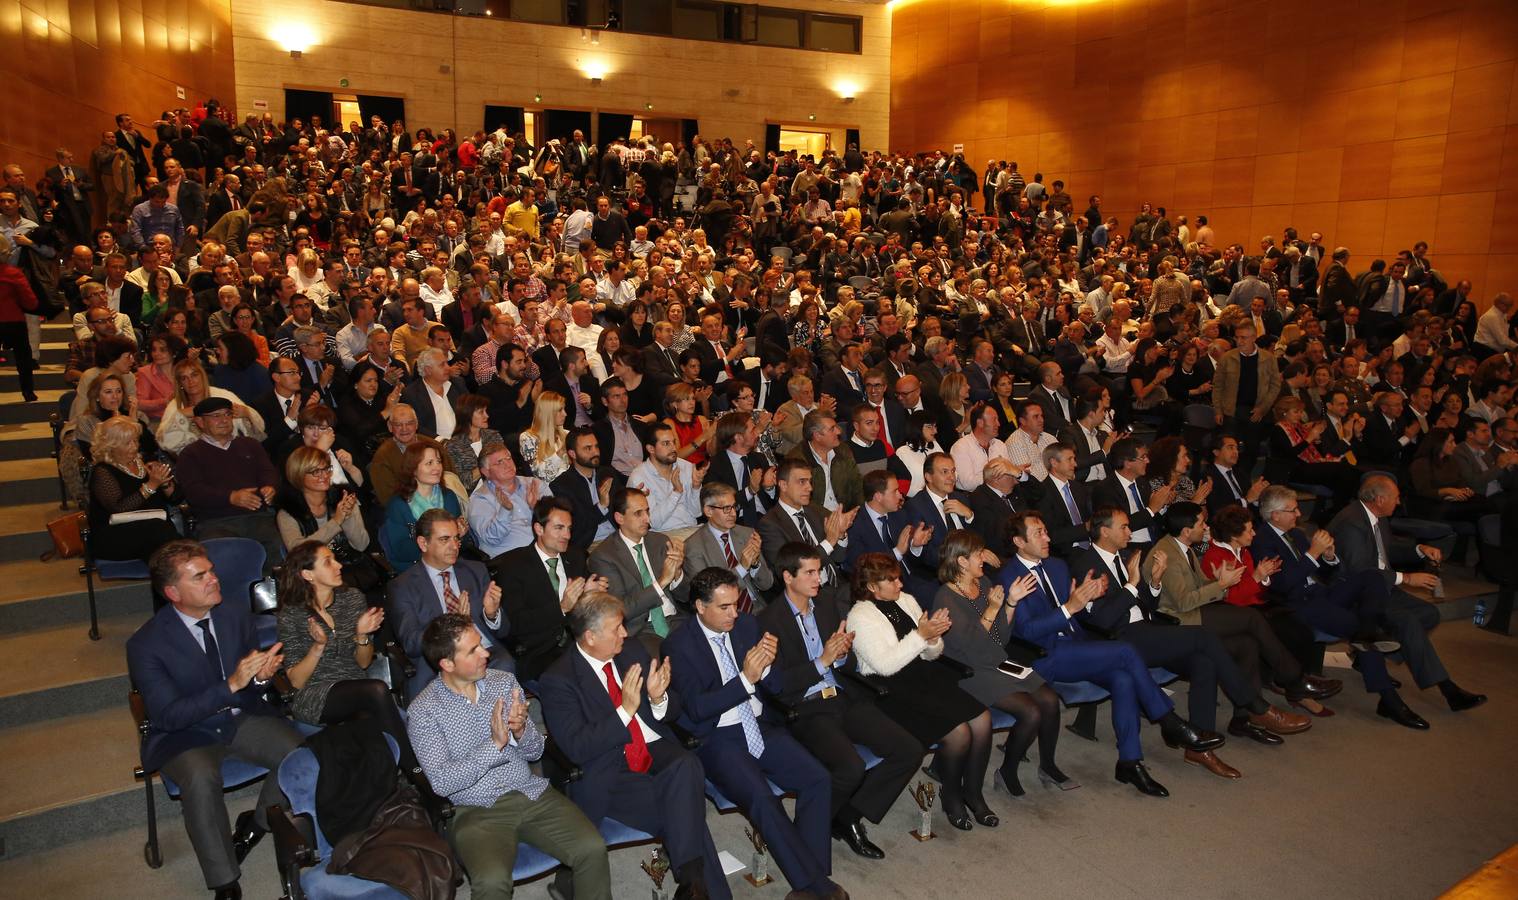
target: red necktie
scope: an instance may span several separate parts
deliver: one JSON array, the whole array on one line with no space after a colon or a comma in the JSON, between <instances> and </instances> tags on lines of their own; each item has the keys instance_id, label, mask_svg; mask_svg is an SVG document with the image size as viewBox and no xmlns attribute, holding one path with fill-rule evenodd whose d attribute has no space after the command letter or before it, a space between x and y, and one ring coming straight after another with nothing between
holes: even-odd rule
<instances>
[{"instance_id":1,"label":"red necktie","mask_svg":"<svg viewBox=\"0 0 1518 900\"><path fill-rule=\"evenodd\" d=\"M627 723L631 740L624 745L624 753L629 769L634 772L641 773L647 772L651 766L652 759L636 716ZM622 692L613 673L612 663L608 661L603 668L609 694L614 706L622 706Z\"/></svg>"},{"instance_id":2,"label":"red necktie","mask_svg":"<svg viewBox=\"0 0 1518 900\"><path fill-rule=\"evenodd\" d=\"M725 532L722 536L722 543L726 561L730 569L736 571L738 562L731 545L730 534ZM737 600L738 613L748 613L752 607L752 600L748 592L740 587L740 593Z\"/></svg>"},{"instance_id":3,"label":"red necktie","mask_svg":"<svg viewBox=\"0 0 1518 900\"><path fill-rule=\"evenodd\" d=\"M464 603L461 597L451 587L451 572L444 572L440 573L443 585L443 598L449 614L458 614L469 615L470 611L468 605Z\"/></svg>"},{"instance_id":4,"label":"red necktie","mask_svg":"<svg viewBox=\"0 0 1518 900\"><path fill-rule=\"evenodd\" d=\"M880 417L881 427L880 436L887 458L895 454L890 441L888 427L886 423L886 412L883 404L876 407Z\"/></svg>"}]
</instances>

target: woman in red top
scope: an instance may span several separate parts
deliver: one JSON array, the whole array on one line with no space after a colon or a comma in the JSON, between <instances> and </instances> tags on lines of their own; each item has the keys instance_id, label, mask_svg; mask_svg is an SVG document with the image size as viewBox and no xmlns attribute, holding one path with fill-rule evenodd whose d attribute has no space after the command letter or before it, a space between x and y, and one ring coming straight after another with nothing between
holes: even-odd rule
<instances>
[{"instance_id":1,"label":"woman in red top","mask_svg":"<svg viewBox=\"0 0 1518 900\"><path fill-rule=\"evenodd\" d=\"M1218 570L1225 566L1242 567L1245 575L1225 594L1224 601L1237 606L1257 607L1282 643L1298 661L1305 673L1322 674L1323 646L1315 640L1313 629L1295 616L1289 608L1272 600L1267 591L1272 576L1281 570L1282 562L1278 557L1255 562L1249 550L1256 530L1250 511L1237 505L1225 507L1209 520L1211 543L1201 559L1202 573L1209 578L1216 578ZM1334 712L1315 700L1305 699L1295 705L1316 716L1331 716ZM1261 684L1271 684L1270 679L1262 672Z\"/></svg>"},{"instance_id":2,"label":"woman in red top","mask_svg":"<svg viewBox=\"0 0 1518 900\"><path fill-rule=\"evenodd\" d=\"M711 421L696 413L697 398L695 389L687 383L677 382L666 389L664 405L667 415L665 421L675 430L678 447L678 456L699 467L708 460L707 444L713 432Z\"/></svg>"},{"instance_id":3,"label":"woman in red top","mask_svg":"<svg viewBox=\"0 0 1518 900\"><path fill-rule=\"evenodd\" d=\"M0 234L0 345L7 347L19 372L19 382L24 400L29 403L37 400L33 378L34 362L31 353L25 314L37 310L38 300L21 268L5 262L11 256L12 244L6 236Z\"/></svg>"}]
</instances>

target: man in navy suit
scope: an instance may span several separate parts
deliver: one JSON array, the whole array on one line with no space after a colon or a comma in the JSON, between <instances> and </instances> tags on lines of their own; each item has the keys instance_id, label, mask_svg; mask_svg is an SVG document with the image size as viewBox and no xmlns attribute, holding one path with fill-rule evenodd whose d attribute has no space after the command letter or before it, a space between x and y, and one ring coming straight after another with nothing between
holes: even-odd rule
<instances>
[{"instance_id":1,"label":"man in navy suit","mask_svg":"<svg viewBox=\"0 0 1518 900\"><path fill-rule=\"evenodd\" d=\"M740 508L740 521L750 527L756 526L760 518L776 501L775 485L777 471L756 448L759 438L759 430L747 413L729 412L718 418L715 424L715 448L703 483L721 483L734 487Z\"/></svg>"},{"instance_id":2,"label":"man in navy suit","mask_svg":"<svg viewBox=\"0 0 1518 900\"><path fill-rule=\"evenodd\" d=\"M710 781L736 804L764 838L781 871L794 891L806 891L820 898L847 898L843 889L831 881L831 847L829 829L831 781L828 771L793 738L757 694L759 687L772 694L782 690L781 675L774 667L779 641L773 634L763 634L755 616L737 613L739 586L734 572L712 566L696 574L690 588L696 618L674 631L661 647L672 668L672 686L681 698L680 724L703 740L697 751ZM770 781L796 794L794 822L770 788Z\"/></svg>"},{"instance_id":3,"label":"man in navy suit","mask_svg":"<svg viewBox=\"0 0 1518 900\"><path fill-rule=\"evenodd\" d=\"M1048 681L1091 681L1110 692L1112 722L1120 750L1114 778L1150 796L1168 797L1168 790L1150 776L1144 765L1139 733L1139 714L1160 725L1165 744L1201 754L1220 746L1226 740L1218 733L1201 731L1176 714L1173 704L1155 683L1138 652L1128 643L1086 641L1086 632L1074 616L1104 594L1108 576L1088 573L1077 587L1064 562L1049 555L1050 539L1042 518L1035 512L1024 512L1010 520L1008 527L1015 553L1002 571L1000 588L1011 598L1022 578L1034 577L1033 589L1015 605L1013 633L1044 648L1046 655L1033 664L1036 671Z\"/></svg>"},{"instance_id":4,"label":"man in navy suit","mask_svg":"<svg viewBox=\"0 0 1518 900\"><path fill-rule=\"evenodd\" d=\"M538 687L546 723L557 744L584 775L567 786L568 795L594 824L606 817L663 838L679 887L676 897L732 897L705 820L704 775L700 761L682 745L668 725L681 710L677 693L669 690L671 664L655 662L639 641L626 641L623 601L604 591L584 595L567 616L575 650L562 654L543 674Z\"/></svg>"},{"instance_id":5,"label":"man in navy suit","mask_svg":"<svg viewBox=\"0 0 1518 900\"><path fill-rule=\"evenodd\" d=\"M911 571L908 559L922 556L923 548L931 539L933 528L925 523L891 519L902 509L903 502L898 479L885 469L868 472L863 480L865 502L847 533L847 553L844 568L851 573L855 563L864 553L884 553L892 556L901 564L905 589L925 607L930 606L938 588L937 582Z\"/></svg>"},{"instance_id":6,"label":"man in navy suit","mask_svg":"<svg viewBox=\"0 0 1518 900\"><path fill-rule=\"evenodd\" d=\"M923 545L921 554L914 559L924 577L936 579L940 550L945 536L952 530L971 527L975 517L967 493L955 489L956 465L949 453L937 452L928 455L923 462L924 488L908 499L892 524L897 533L909 524L926 523L931 529L929 540Z\"/></svg>"},{"instance_id":7,"label":"man in navy suit","mask_svg":"<svg viewBox=\"0 0 1518 900\"><path fill-rule=\"evenodd\" d=\"M250 610L245 603L222 604L220 585L203 547L196 541L178 540L162 546L149 561L154 591L169 601L126 643L130 680L144 700L151 727L142 746L142 763L146 771L161 771L180 787L185 825L208 886L219 900L241 898L239 864L267 829L266 811L271 804L284 802L276 777L266 777L255 808L238 816L235 831L229 827L221 774L222 761L229 755L272 770L304 739L263 697L265 686L284 663L280 643L260 651Z\"/></svg>"},{"instance_id":8,"label":"man in navy suit","mask_svg":"<svg viewBox=\"0 0 1518 900\"><path fill-rule=\"evenodd\" d=\"M502 589L491 580L485 566L475 561L458 559L462 534L457 519L444 509L428 509L417 521L414 535L422 557L418 563L396 577L387 586L387 613L395 624L395 632L416 669L407 687L409 697L416 698L436 674L423 658L422 637L430 621L447 612L467 612L476 625L490 657L490 668L515 672L515 663L506 646L511 624L502 608Z\"/></svg>"}]
</instances>

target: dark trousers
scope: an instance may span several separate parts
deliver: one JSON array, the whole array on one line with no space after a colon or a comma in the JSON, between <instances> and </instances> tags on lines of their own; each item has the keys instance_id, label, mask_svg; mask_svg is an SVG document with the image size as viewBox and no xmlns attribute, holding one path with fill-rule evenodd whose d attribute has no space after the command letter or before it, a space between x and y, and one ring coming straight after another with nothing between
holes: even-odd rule
<instances>
[{"instance_id":1,"label":"dark trousers","mask_svg":"<svg viewBox=\"0 0 1518 900\"><path fill-rule=\"evenodd\" d=\"M799 717L789 728L803 746L827 768L831 777L831 818L836 819L848 808L878 824L921 764L925 749L914 737L871 702L841 693L828 701L818 697L798 705ZM882 759L875 767L867 770L854 744L863 744Z\"/></svg>"},{"instance_id":2,"label":"dark trousers","mask_svg":"<svg viewBox=\"0 0 1518 900\"><path fill-rule=\"evenodd\" d=\"M1240 406L1236 410L1235 415L1225 422L1226 432L1236 438L1239 444L1239 461L1233 471L1242 474L1241 483L1246 484L1250 483L1254 477L1254 471L1261 444L1267 437L1269 428L1273 426L1266 415L1260 422L1250 421L1251 409Z\"/></svg>"},{"instance_id":3,"label":"dark trousers","mask_svg":"<svg viewBox=\"0 0 1518 900\"><path fill-rule=\"evenodd\" d=\"M1390 630L1402 645L1401 652L1419 687L1426 688L1450 679L1428 635L1440 622L1440 615L1436 607L1398 588L1392 588L1387 605L1386 618Z\"/></svg>"},{"instance_id":4,"label":"dark trousers","mask_svg":"<svg viewBox=\"0 0 1518 900\"><path fill-rule=\"evenodd\" d=\"M683 882L699 873L712 897L723 900L732 897L705 819L704 774L700 761L695 755L672 741L658 740L647 745L653 763L647 774L627 773L611 786L606 814L624 824L661 837L668 852L674 875Z\"/></svg>"},{"instance_id":5,"label":"dark trousers","mask_svg":"<svg viewBox=\"0 0 1518 900\"><path fill-rule=\"evenodd\" d=\"M1047 681L1090 681L1107 690L1111 696L1111 718L1119 749L1119 760L1137 761L1142 759L1139 714L1155 722L1174 710L1173 704L1154 681L1137 649L1125 642L1105 642L1060 640L1050 653L1035 665L1036 671Z\"/></svg>"},{"instance_id":6,"label":"dark trousers","mask_svg":"<svg viewBox=\"0 0 1518 900\"><path fill-rule=\"evenodd\" d=\"M1302 668L1296 659L1279 639L1262 613L1258 609L1235 606L1220 601L1204 605L1200 611L1202 627L1216 633L1257 694L1262 682L1262 672L1268 671L1276 682L1284 686L1297 684L1302 679Z\"/></svg>"},{"instance_id":7,"label":"dark trousers","mask_svg":"<svg viewBox=\"0 0 1518 900\"><path fill-rule=\"evenodd\" d=\"M223 759L230 756L271 769L264 781L254 809L256 824L267 829L266 812L270 805L287 803L279 788L276 770L285 756L301 744L304 738L288 721L271 716L243 715L231 742L194 748L174 757L162 766L162 772L179 786L185 826L203 873L207 887L215 888L239 879L240 869L234 854L231 825L225 802L221 770Z\"/></svg>"},{"instance_id":8,"label":"dark trousers","mask_svg":"<svg viewBox=\"0 0 1518 900\"><path fill-rule=\"evenodd\" d=\"M9 350L19 375L19 385L24 396L34 393L34 381L33 374L36 364L32 356L26 321L0 323L0 344Z\"/></svg>"},{"instance_id":9,"label":"dark trousers","mask_svg":"<svg viewBox=\"0 0 1518 900\"><path fill-rule=\"evenodd\" d=\"M1139 622L1128 625L1121 633L1121 640L1137 650L1146 666L1158 666L1187 676L1189 684L1188 721L1200 728L1216 732L1217 689L1220 685L1236 709L1245 709L1259 698L1258 692L1239 669L1216 634L1204 628Z\"/></svg>"},{"instance_id":10,"label":"dark trousers","mask_svg":"<svg viewBox=\"0 0 1518 900\"><path fill-rule=\"evenodd\" d=\"M1382 625L1385 617L1389 594L1385 579L1378 571L1365 570L1343 574L1324 585L1318 586L1288 603L1295 617L1310 627L1335 637L1346 638ZM1377 694L1391 688L1391 676L1387 673L1384 655L1374 650L1356 654L1366 691Z\"/></svg>"},{"instance_id":11,"label":"dark trousers","mask_svg":"<svg viewBox=\"0 0 1518 900\"><path fill-rule=\"evenodd\" d=\"M824 896L829 890L827 876L831 874L830 774L787 730L763 727L764 752L758 759L748 752L741 726L735 725L717 729L697 750L708 779L741 810L766 841L768 849L790 886L796 890L813 890ZM796 793L794 822L768 784L771 780L783 789Z\"/></svg>"}]
</instances>

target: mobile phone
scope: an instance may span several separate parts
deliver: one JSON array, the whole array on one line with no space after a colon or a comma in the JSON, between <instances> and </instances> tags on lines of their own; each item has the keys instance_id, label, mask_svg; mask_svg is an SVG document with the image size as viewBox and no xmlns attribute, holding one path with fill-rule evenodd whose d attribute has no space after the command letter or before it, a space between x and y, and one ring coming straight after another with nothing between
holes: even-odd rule
<instances>
[{"instance_id":1,"label":"mobile phone","mask_svg":"<svg viewBox=\"0 0 1518 900\"><path fill-rule=\"evenodd\" d=\"M1022 679L1026 678L1031 670L1031 668L1008 660L1003 660L997 667L999 671L1010 676L1018 679Z\"/></svg>"}]
</instances>

